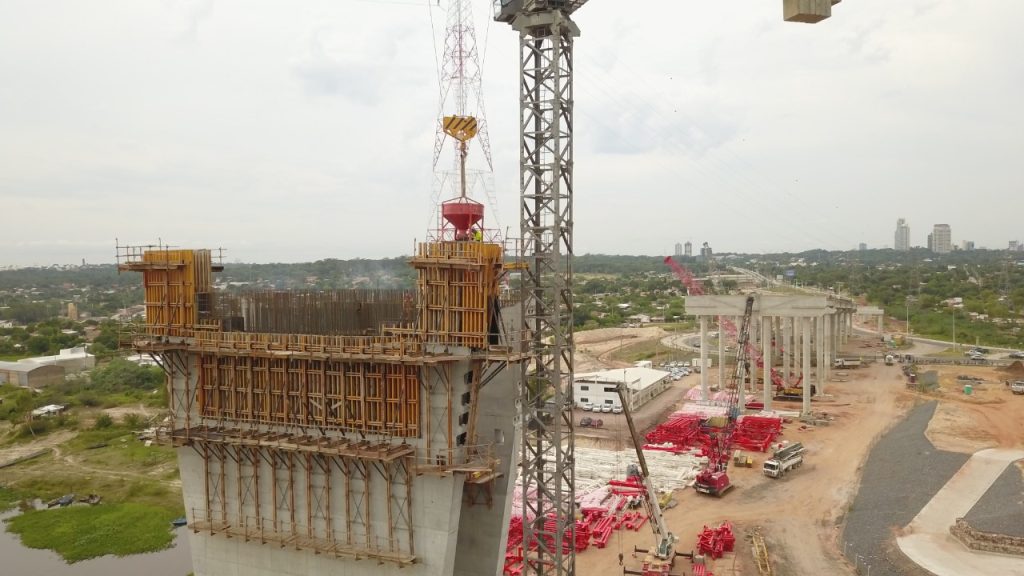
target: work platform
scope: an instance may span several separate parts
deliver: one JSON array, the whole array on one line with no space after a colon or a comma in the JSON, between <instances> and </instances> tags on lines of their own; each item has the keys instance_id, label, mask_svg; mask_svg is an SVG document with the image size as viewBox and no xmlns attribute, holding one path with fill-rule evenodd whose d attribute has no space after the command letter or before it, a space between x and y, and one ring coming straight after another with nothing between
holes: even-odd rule
<instances>
[{"instance_id":1,"label":"work platform","mask_svg":"<svg viewBox=\"0 0 1024 576\"><path fill-rule=\"evenodd\" d=\"M158 437L177 448L196 574L275 575L337 574L468 575L481 573L481 562L504 558L503 531L508 522L517 425L515 413L516 383L523 358L516 302L503 297L501 287L506 271L503 246L491 242L445 240L421 243L410 263L417 271L416 290L252 291L221 293L212 288L212 272L221 269L214 252L161 247L119 248L119 270L143 273L146 320L125 330L135 350L153 355L167 374L172 422Z\"/></svg>"}]
</instances>

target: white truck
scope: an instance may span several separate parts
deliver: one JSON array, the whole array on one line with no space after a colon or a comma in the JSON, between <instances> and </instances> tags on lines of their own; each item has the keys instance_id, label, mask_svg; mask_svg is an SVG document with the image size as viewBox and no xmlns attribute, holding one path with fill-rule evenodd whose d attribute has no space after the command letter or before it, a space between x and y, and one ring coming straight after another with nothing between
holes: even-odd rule
<instances>
[{"instance_id":1,"label":"white truck","mask_svg":"<svg viewBox=\"0 0 1024 576\"><path fill-rule=\"evenodd\" d=\"M860 366L862 362L858 359L844 358L837 358L834 363L834 368L856 368Z\"/></svg>"},{"instance_id":2,"label":"white truck","mask_svg":"<svg viewBox=\"0 0 1024 576\"><path fill-rule=\"evenodd\" d=\"M804 449L801 443L795 443L775 452L772 457L764 462L762 470L764 475L773 478L781 478L789 471L802 466Z\"/></svg>"},{"instance_id":3,"label":"white truck","mask_svg":"<svg viewBox=\"0 0 1024 576\"><path fill-rule=\"evenodd\" d=\"M1024 380L1018 380L1011 383L1010 386L1011 392L1014 394L1019 394L1024 395Z\"/></svg>"}]
</instances>

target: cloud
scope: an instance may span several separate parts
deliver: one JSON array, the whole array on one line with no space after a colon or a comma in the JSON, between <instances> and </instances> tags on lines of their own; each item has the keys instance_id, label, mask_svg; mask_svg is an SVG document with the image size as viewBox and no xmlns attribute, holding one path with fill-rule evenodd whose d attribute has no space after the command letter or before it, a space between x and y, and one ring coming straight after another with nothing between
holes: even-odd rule
<instances>
[{"instance_id":1,"label":"cloud","mask_svg":"<svg viewBox=\"0 0 1024 576\"><path fill-rule=\"evenodd\" d=\"M314 34L310 39L307 53L292 65L292 72L307 94L318 96L338 96L363 105L371 105L381 99L385 79L376 68L368 63L345 61L341 58L328 53L319 34Z\"/></svg>"},{"instance_id":2,"label":"cloud","mask_svg":"<svg viewBox=\"0 0 1024 576\"><path fill-rule=\"evenodd\" d=\"M880 64L888 62L891 56L891 49L881 44L876 31L882 26L882 22L878 21L855 30L852 34L846 36L842 41L851 56L860 57L866 64Z\"/></svg>"},{"instance_id":3,"label":"cloud","mask_svg":"<svg viewBox=\"0 0 1024 576\"><path fill-rule=\"evenodd\" d=\"M200 25L211 16L214 6L214 0L169 0L168 5L173 14L171 21L171 37L177 40L194 41L197 37Z\"/></svg>"}]
</instances>

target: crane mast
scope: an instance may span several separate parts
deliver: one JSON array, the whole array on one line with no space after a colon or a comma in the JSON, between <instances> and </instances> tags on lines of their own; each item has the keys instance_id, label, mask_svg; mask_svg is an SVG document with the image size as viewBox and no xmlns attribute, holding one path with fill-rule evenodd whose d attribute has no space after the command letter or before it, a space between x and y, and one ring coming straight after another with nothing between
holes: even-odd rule
<instances>
[{"instance_id":1,"label":"crane mast","mask_svg":"<svg viewBox=\"0 0 1024 576\"><path fill-rule=\"evenodd\" d=\"M587 0L495 0L495 18L512 26L519 33L520 73L520 229L524 262L522 314L527 362L523 362L519 400L522 417L521 474L523 495L524 571L528 574L575 575L575 501L572 379L574 353L572 271L573 239L573 41L580 33L570 15Z\"/></svg>"}]
</instances>

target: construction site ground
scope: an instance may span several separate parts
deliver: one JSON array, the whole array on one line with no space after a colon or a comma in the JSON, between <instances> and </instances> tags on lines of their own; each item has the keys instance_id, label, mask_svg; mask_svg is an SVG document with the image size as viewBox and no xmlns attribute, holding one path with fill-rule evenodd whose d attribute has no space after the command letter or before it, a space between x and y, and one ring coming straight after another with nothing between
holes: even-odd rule
<instances>
[{"instance_id":1,"label":"construction site ground","mask_svg":"<svg viewBox=\"0 0 1024 576\"><path fill-rule=\"evenodd\" d=\"M720 498L702 496L691 489L677 490L674 497L678 504L664 513L669 527L679 538L679 551L693 550L700 530L727 520L735 524L738 551L712 563L715 575L760 574L749 547L749 535L756 527L764 534L774 575L855 574L854 566L841 551L848 545L842 534L845 519L859 491L885 493L886 485L861 486L861 476L871 449L896 451L885 456L898 459L900 450L918 451L924 464L908 471L909 486L923 473L934 472L934 489L919 491L927 497L887 504L906 509L874 511L885 528L874 554L888 553L895 558L893 574L924 574L895 547L895 535L917 515L930 498L974 451L991 447L1024 448L1024 427L1019 423L1024 397L1012 395L1003 383L1013 375L1000 368L939 366L940 389L926 394L907 389L900 367L878 363L844 372L826 385L824 396L814 401L813 411L829 416L830 426L807 427L795 421L785 423L782 439L803 443L807 449L805 465L779 481L762 476L761 466L767 455L755 453L753 468L729 468L735 488ZM645 549L654 541L650 530L615 532L604 550L592 548L577 556L578 573L598 576L622 574L618 554L623 554L626 566L638 567L639 559L630 558L635 545ZM645 432L682 404L682 392L699 383L699 374L678 380L666 393L638 412L638 426ZM614 449L631 449L622 417L603 414L605 429L580 431L579 444ZM915 406L927 406L934 401L935 416L923 412L911 425L919 424L920 445L893 437L894 442L878 443L883 434L897 426ZM620 345L619 337L606 333L591 341L584 332L576 338L580 346L590 349L600 368L600 356ZM877 337L866 335L853 337L840 353L851 356L881 353ZM948 465L931 471L929 449L950 453ZM981 378L971 395L964 395L961 374ZM776 402L776 409L799 411L799 402ZM665 337L665 333L647 327L645 335L630 339ZM925 345L905 353L928 354L935 346ZM710 370L709 379L714 385L718 370Z\"/></svg>"}]
</instances>

